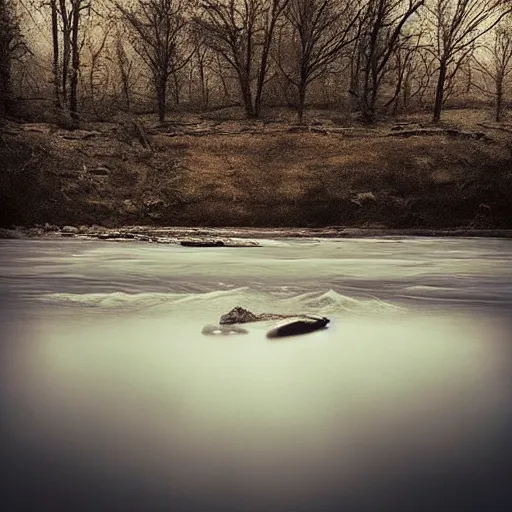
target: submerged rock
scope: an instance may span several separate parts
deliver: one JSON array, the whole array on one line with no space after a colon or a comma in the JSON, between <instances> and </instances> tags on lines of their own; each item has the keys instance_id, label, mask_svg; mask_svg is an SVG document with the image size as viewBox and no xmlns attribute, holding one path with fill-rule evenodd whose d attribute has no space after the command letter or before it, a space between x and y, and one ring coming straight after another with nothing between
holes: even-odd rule
<instances>
[{"instance_id":1,"label":"submerged rock","mask_svg":"<svg viewBox=\"0 0 512 512\"><path fill-rule=\"evenodd\" d=\"M275 327L267 332L267 338L274 338L298 335L313 332L325 328L330 321L328 318L319 316L308 315L303 317L298 317L294 320L290 320Z\"/></svg>"},{"instance_id":2,"label":"submerged rock","mask_svg":"<svg viewBox=\"0 0 512 512\"><path fill-rule=\"evenodd\" d=\"M202 330L202 334L207 335L226 335L247 334L248 331L240 327L232 325L231 326L219 325L205 325Z\"/></svg>"},{"instance_id":3,"label":"submerged rock","mask_svg":"<svg viewBox=\"0 0 512 512\"><path fill-rule=\"evenodd\" d=\"M23 238L23 236L19 231L11 229L0 228L0 239L18 239Z\"/></svg>"},{"instance_id":4,"label":"submerged rock","mask_svg":"<svg viewBox=\"0 0 512 512\"><path fill-rule=\"evenodd\" d=\"M60 231L60 228L56 225L45 223L43 227L42 226L43 231L48 232L56 232Z\"/></svg>"},{"instance_id":5,"label":"submerged rock","mask_svg":"<svg viewBox=\"0 0 512 512\"><path fill-rule=\"evenodd\" d=\"M62 228L61 233L70 234L77 234L79 233L79 229L76 227L67 225Z\"/></svg>"},{"instance_id":6,"label":"submerged rock","mask_svg":"<svg viewBox=\"0 0 512 512\"><path fill-rule=\"evenodd\" d=\"M312 332L324 328L331 321L327 318L322 316L312 315L290 315L267 313L256 314L241 307L235 307L226 314L222 315L220 322L221 325L262 321L290 319L273 328L267 333L267 337L272 338L296 335Z\"/></svg>"},{"instance_id":7,"label":"submerged rock","mask_svg":"<svg viewBox=\"0 0 512 512\"><path fill-rule=\"evenodd\" d=\"M220 320L220 324L226 324L245 323L258 321L273 320L278 320L288 318L294 318L298 315L288 315L267 313L257 314L251 312L241 307L235 307L230 311L226 314L222 315Z\"/></svg>"}]
</instances>

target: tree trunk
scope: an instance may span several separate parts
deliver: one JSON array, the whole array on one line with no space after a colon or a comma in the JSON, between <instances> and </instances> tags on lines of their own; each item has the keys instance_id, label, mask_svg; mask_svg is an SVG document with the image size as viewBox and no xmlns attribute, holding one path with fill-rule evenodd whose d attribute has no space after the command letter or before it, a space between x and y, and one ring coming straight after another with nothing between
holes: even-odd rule
<instances>
[{"instance_id":1,"label":"tree trunk","mask_svg":"<svg viewBox=\"0 0 512 512\"><path fill-rule=\"evenodd\" d=\"M402 104L404 111L407 111L409 107L409 102L411 90L410 78L408 74L405 78L402 97Z\"/></svg>"},{"instance_id":2,"label":"tree trunk","mask_svg":"<svg viewBox=\"0 0 512 512\"><path fill-rule=\"evenodd\" d=\"M65 0L60 0L60 12L62 23L62 43L63 41L62 64L61 89L64 103L67 103L68 95L67 88L69 69L69 63L71 51L70 44L70 21L67 13Z\"/></svg>"},{"instance_id":3,"label":"tree trunk","mask_svg":"<svg viewBox=\"0 0 512 512\"><path fill-rule=\"evenodd\" d=\"M126 110L129 111L131 110L130 89L127 75L123 74L122 77L122 84L123 94L125 101Z\"/></svg>"},{"instance_id":4,"label":"tree trunk","mask_svg":"<svg viewBox=\"0 0 512 512\"><path fill-rule=\"evenodd\" d=\"M356 45L355 52L354 50L352 54L352 58L350 60L350 72L349 91L349 95L350 107L353 108L358 105L359 101L360 87L361 59L361 53Z\"/></svg>"},{"instance_id":5,"label":"tree trunk","mask_svg":"<svg viewBox=\"0 0 512 512\"><path fill-rule=\"evenodd\" d=\"M306 83L302 80L298 88L298 97L299 95L297 108L298 120L299 124L303 124L303 120L305 107L307 87Z\"/></svg>"},{"instance_id":6,"label":"tree trunk","mask_svg":"<svg viewBox=\"0 0 512 512\"><path fill-rule=\"evenodd\" d=\"M199 76L200 80L201 98L201 110L207 110L209 101L209 94L207 81L205 71L204 63L202 59L199 59Z\"/></svg>"},{"instance_id":7,"label":"tree trunk","mask_svg":"<svg viewBox=\"0 0 512 512\"><path fill-rule=\"evenodd\" d=\"M376 93L375 88L376 80L375 73L376 73L372 46L370 46L370 50L372 53L366 58L366 62L364 62L363 79L360 89L360 95L358 98L362 117L364 122L371 125L375 119L374 109L375 105L374 98L376 98Z\"/></svg>"},{"instance_id":8,"label":"tree trunk","mask_svg":"<svg viewBox=\"0 0 512 512\"><path fill-rule=\"evenodd\" d=\"M239 79L241 90L243 100L247 118L253 118L257 117L252 100L252 95L250 82L250 78L247 77L240 73L239 74Z\"/></svg>"},{"instance_id":9,"label":"tree trunk","mask_svg":"<svg viewBox=\"0 0 512 512\"><path fill-rule=\"evenodd\" d=\"M166 108L166 98L167 80L165 76L161 76L156 78L156 87L158 110L158 116L160 123L164 122L165 118Z\"/></svg>"},{"instance_id":10,"label":"tree trunk","mask_svg":"<svg viewBox=\"0 0 512 512\"><path fill-rule=\"evenodd\" d=\"M219 55L217 54L216 58L218 70L219 78L220 76L223 91L225 99L229 99L229 91L224 75Z\"/></svg>"},{"instance_id":11,"label":"tree trunk","mask_svg":"<svg viewBox=\"0 0 512 512\"><path fill-rule=\"evenodd\" d=\"M372 75L371 86L368 79L365 83L363 93L363 98L362 113L364 122L368 124L373 124L376 120L376 109L378 89L378 84L376 78Z\"/></svg>"},{"instance_id":12,"label":"tree trunk","mask_svg":"<svg viewBox=\"0 0 512 512\"><path fill-rule=\"evenodd\" d=\"M447 63L442 59L440 66L437 86L436 91L434 107L433 114L433 122L436 123L440 121L443 105L444 99L444 93L446 77L447 69Z\"/></svg>"},{"instance_id":13,"label":"tree trunk","mask_svg":"<svg viewBox=\"0 0 512 512\"><path fill-rule=\"evenodd\" d=\"M180 105L180 85L179 80L175 72L173 75L174 95L174 100L176 105Z\"/></svg>"},{"instance_id":14,"label":"tree trunk","mask_svg":"<svg viewBox=\"0 0 512 512\"><path fill-rule=\"evenodd\" d=\"M375 108L370 105L365 105L365 106L362 112L364 122L367 124L372 124L375 122L376 118L375 113Z\"/></svg>"},{"instance_id":15,"label":"tree trunk","mask_svg":"<svg viewBox=\"0 0 512 512\"><path fill-rule=\"evenodd\" d=\"M10 46L9 27L8 25L10 21L7 10L8 8L6 4L0 0L0 118L3 113L7 113L10 107L11 93L11 56L9 46Z\"/></svg>"},{"instance_id":16,"label":"tree trunk","mask_svg":"<svg viewBox=\"0 0 512 512\"><path fill-rule=\"evenodd\" d=\"M496 100L495 121L500 122L502 117L503 105L503 77L499 76L498 75L496 83Z\"/></svg>"},{"instance_id":17,"label":"tree trunk","mask_svg":"<svg viewBox=\"0 0 512 512\"><path fill-rule=\"evenodd\" d=\"M72 39L71 43L72 61L72 69L70 83L70 110L72 119L77 120L78 118L78 97L77 97L79 66L80 66L78 36L80 20L80 6L81 0L74 0L72 26Z\"/></svg>"},{"instance_id":18,"label":"tree trunk","mask_svg":"<svg viewBox=\"0 0 512 512\"><path fill-rule=\"evenodd\" d=\"M269 29L270 33L266 37L262 54L259 72L258 76L256 93L254 105L254 117L259 117L262 105L263 95L263 91L266 79L268 65L268 61L270 49L270 43L273 30L273 26Z\"/></svg>"},{"instance_id":19,"label":"tree trunk","mask_svg":"<svg viewBox=\"0 0 512 512\"><path fill-rule=\"evenodd\" d=\"M131 64L127 63L127 59L125 51L121 41L118 34L118 38L116 42L116 48L117 60L120 73L121 77L122 93L125 102L126 110L130 111L131 106L130 91L130 80Z\"/></svg>"},{"instance_id":20,"label":"tree trunk","mask_svg":"<svg viewBox=\"0 0 512 512\"><path fill-rule=\"evenodd\" d=\"M10 64L8 55L2 55L0 58L1 62L0 63L0 114L6 113L10 110L11 96L11 89ZM0 49L1 52L4 49Z\"/></svg>"},{"instance_id":21,"label":"tree trunk","mask_svg":"<svg viewBox=\"0 0 512 512\"><path fill-rule=\"evenodd\" d=\"M253 111L253 115L252 117L258 118L260 114L262 106L262 99L263 87L258 84L254 104Z\"/></svg>"},{"instance_id":22,"label":"tree trunk","mask_svg":"<svg viewBox=\"0 0 512 512\"><path fill-rule=\"evenodd\" d=\"M61 108L60 93L59 60L59 50L57 9L56 0L51 0L51 12L52 34L53 58L53 62L52 69L53 77L54 95L55 105L57 108Z\"/></svg>"}]
</instances>

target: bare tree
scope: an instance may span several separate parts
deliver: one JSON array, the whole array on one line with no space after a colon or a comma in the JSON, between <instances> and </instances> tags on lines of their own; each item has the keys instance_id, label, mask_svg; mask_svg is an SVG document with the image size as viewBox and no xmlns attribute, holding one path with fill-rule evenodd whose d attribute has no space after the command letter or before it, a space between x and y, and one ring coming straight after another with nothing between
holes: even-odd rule
<instances>
[{"instance_id":1,"label":"bare tree","mask_svg":"<svg viewBox=\"0 0 512 512\"><path fill-rule=\"evenodd\" d=\"M424 4L426 0L367 0L361 20L361 35L358 40L357 53L357 68L354 73L355 80L351 92L357 99L364 121L373 122L376 116L377 103L380 91L385 78L389 71L389 61L407 33L406 25Z\"/></svg>"},{"instance_id":2,"label":"bare tree","mask_svg":"<svg viewBox=\"0 0 512 512\"><path fill-rule=\"evenodd\" d=\"M51 24L52 46L52 76L54 100L55 107L62 108L61 95L61 90L64 88L62 83L61 60L61 29L63 25L62 18L59 13L62 9L62 4L60 0L49 0L47 4L43 1L31 0L27 0L27 5L23 4L28 13L32 10L42 13L44 7L50 7ZM66 14L64 14L65 20L67 22ZM70 62L68 57L67 62Z\"/></svg>"},{"instance_id":3,"label":"bare tree","mask_svg":"<svg viewBox=\"0 0 512 512\"><path fill-rule=\"evenodd\" d=\"M126 50L124 43L124 35L121 31L119 25L116 30L115 43L115 60L119 74L121 85L121 94L124 100L126 110L130 110L132 101L131 99L131 95L133 76L133 60Z\"/></svg>"},{"instance_id":4,"label":"bare tree","mask_svg":"<svg viewBox=\"0 0 512 512\"><path fill-rule=\"evenodd\" d=\"M424 33L419 31L418 38L411 48L407 48L399 50L404 52L404 56L401 59L401 63L397 65L397 74L403 73L402 79L397 78L398 83L396 88L400 93L396 96L392 114L396 114L400 108L407 110L414 104L422 107L425 103L425 96L429 90L435 74L435 63L430 53L426 51L425 46L421 43Z\"/></svg>"},{"instance_id":5,"label":"bare tree","mask_svg":"<svg viewBox=\"0 0 512 512\"><path fill-rule=\"evenodd\" d=\"M29 50L21 33L19 22L15 14L14 6L12 0L0 0L0 114L8 112L11 106L12 95L11 78L11 67L14 60L20 60Z\"/></svg>"},{"instance_id":6,"label":"bare tree","mask_svg":"<svg viewBox=\"0 0 512 512\"><path fill-rule=\"evenodd\" d=\"M493 37L491 43L483 45L484 55L473 55L473 61L476 73L482 76L483 80L482 85L477 85L475 81L471 81L472 85L476 86L484 94L493 98L495 105L495 118L496 122L500 122L503 116L504 104L505 82L512 72L512 32L510 27L498 26L493 32Z\"/></svg>"},{"instance_id":7,"label":"bare tree","mask_svg":"<svg viewBox=\"0 0 512 512\"><path fill-rule=\"evenodd\" d=\"M35 1L29 2L29 6L37 10L41 7L49 7L51 19L52 49L52 69L55 105L60 108L68 103L71 116L74 120L78 120L78 88L80 68L80 53L83 43L81 36L82 17L85 10L90 16L92 0L49 0L49 2L39 4Z\"/></svg>"},{"instance_id":8,"label":"bare tree","mask_svg":"<svg viewBox=\"0 0 512 512\"><path fill-rule=\"evenodd\" d=\"M411 86L412 78L422 62L417 56L421 50L421 42L422 34L420 29L417 34L408 34L401 37L393 52L392 61L392 78L391 82L394 89L394 92L390 99L385 103L384 108L392 107L392 112L394 116L402 106L405 110L409 103L411 95Z\"/></svg>"},{"instance_id":9,"label":"bare tree","mask_svg":"<svg viewBox=\"0 0 512 512\"><path fill-rule=\"evenodd\" d=\"M197 67L200 88L201 104L201 109L208 109L210 94L209 85L209 78L207 70L209 66L211 66L212 61L209 49L204 44L200 45L198 44L196 47L195 60Z\"/></svg>"},{"instance_id":10,"label":"bare tree","mask_svg":"<svg viewBox=\"0 0 512 512\"><path fill-rule=\"evenodd\" d=\"M56 108L61 108L60 89L60 82L59 49L59 38L58 13L57 0L50 0L52 36L52 48L53 52L52 59L52 69L54 93L54 98Z\"/></svg>"},{"instance_id":11,"label":"bare tree","mask_svg":"<svg viewBox=\"0 0 512 512\"><path fill-rule=\"evenodd\" d=\"M111 62L106 50L109 42L112 26L106 23L106 20L100 19L97 25L89 29L84 44L86 63L82 66L87 72L86 88L88 93L91 108L96 118L102 118L104 113L106 104L106 98L109 93L109 89L111 74Z\"/></svg>"},{"instance_id":12,"label":"bare tree","mask_svg":"<svg viewBox=\"0 0 512 512\"><path fill-rule=\"evenodd\" d=\"M201 29L201 25L196 23L193 27L194 47L194 54L190 64L189 75L189 99L191 100L198 97L200 108L204 110L208 108L212 92L212 85L214 84L216 75L220 78L220 82L226 88L224 73L222 68L227 66L227 62L219 62L219 54L213 51L207 43L207 37Z\"/></svg>"},{"instance_id":13,"label":"bare tree","mask_svg":"<svg viewBox=\"0 0 512 512\"><path fill-rule=\"evenodd\" d=\"M485 34L492 30L512 9L510 2L503 0L429 0L427 7L429 15L427 20L431 23L432 45L432 51L438 63L439 69L433 113L433 121L437 122L440 120L444 102L447 82L455 77L465 60L474 49L475 42Z\"/></svg>"},{"instance_id":14,"label":"bare tree","mask_svg":"<svg viewBox=\"0 0 512 512\"><path fill-rule=\"evenodd\" d=\"M198 24L207 34L206 42L214 50L219 53L222 57L236 72L242 98L248 118L259 117L262 104L264 86L267 81L270 64L270 53L276 27L289 0L201 0L202 13L196 20Z\"/></svg>"},{"instance_id":15,"label":"bare tree","mask_svg":"<svg viewBox=\"0 0 512 512\"><path fill-rule=\"evenodd\" d=\"M116 6L121 13L127 25L131 29L133 47L150 70L156 95L159 121L164 122L167 102L167 91L170 77L175 77L176 73L184 67L192 56L188 43L189 37L187 30L188 25L186 0L136 0L133 7L125 7L116 1Z\"/></svg>"},{"instance_id":16,"label":"bare tree","mask_svg":"<svg viewBox=\"0 0 512 512\"><path fill-rule=\"evenodd\" d=\"M280 69L297 90L298 94L297 114L299 122L302 124L308 86L324 74L330 64L339 57L341 51L356 40L358 36L358 23L363 8L356 6L350 0L290 0L284 12L291 29L291 34L285 32L293 48L292 65L287 65L281 54L277 56Z\"/></svg>"},{"instance_id":17,"label":"bare tree","mask_svg":"<svg viewBox=\"0 0 512 512\"><path fill-rule=\"evenodd\" d=\"M214 62L214 55L210 48L205 43L201 35L196 33L196 40L194 52L189 71L189 100L192 100L194 93L194 85L197 85L199 89L199 100L201 109L207 109L210 101L210 84L211 72Z\"/></svg>"},{"instance_id":18,"label":"bare tree","mask_svg":"<svg viewBox=\"0 0 512 512\"><path fill-rule=\"evenodd\" d=\"M78 82L80 67L80 56L81 44L79 38L79 34L81 23L82 12L90 9L91 5L89 0L70 0L71 2L70 16L71 22L71 62L70 85L70 96L69 103L71 116L74 120L78 120Z\"/></svg>"}]
</instances>

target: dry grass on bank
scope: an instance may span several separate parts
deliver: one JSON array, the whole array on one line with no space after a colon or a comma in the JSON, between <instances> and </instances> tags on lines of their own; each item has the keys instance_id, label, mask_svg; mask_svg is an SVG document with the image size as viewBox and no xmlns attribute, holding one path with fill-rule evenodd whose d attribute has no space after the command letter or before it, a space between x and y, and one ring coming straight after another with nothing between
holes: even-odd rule
<instances>
[{"instance_id":1,"label":"dry grass on bank","mask_svg":"<svg viewBox=\"0 0 512 512\"><path fill-rule=\"evenodd\" d=\"M475 222L487 211L486 202L494 203L500 194L508 195L502 188L512 184L504 166L510 156L508 149L497 145L461 140L450 140L443 137L419 137L410 139L370 138L347 139L311 134L288 134L277 138L246 136L205 140L199 145L189 140L190 149L183 160L188 171L182 191L187 201L192 201L204 210L211 207L211 219L205 219L208 223L233 221L233 207L246 225L265 225L280 222L284 225L384 225L388 227L414 227L432 224L438 227Z\"/></svg>"},{"instance_id":2,"label":"dry grass on bank","mask_svg":"<svg viewBox=\"0 0 512 512\"><path fill-rule=\"evenodd\" d=\"M138 224L226 226L317 226L336 225L357 227L426 228L466 227L481 228L512 228L512 172L509 133L492 133L495 142L432 135L407 138L388 136L389 126L350 133L289 133L285 127L281 132L227 135L175 136L160 131L151 135L152 150L145 149L136 143L131 145L115 136L115 126L97 125L102 135L89 139L67 139L53 129L35 133L22 133L0 137L0 159L4 167L0 176L1 225L45 223L68 224L103 224L107 226ZM463 128L467 129L476 120L469 115ZM237 124L230 120L230 129Z\"/></svg>"}]
</instances>

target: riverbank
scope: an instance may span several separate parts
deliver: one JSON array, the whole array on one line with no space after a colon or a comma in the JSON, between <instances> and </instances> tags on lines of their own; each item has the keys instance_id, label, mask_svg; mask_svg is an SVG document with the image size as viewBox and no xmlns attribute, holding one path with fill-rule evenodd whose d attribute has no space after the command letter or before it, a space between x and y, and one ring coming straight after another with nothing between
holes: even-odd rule
<instances>
[{"instance_id":1,"label":"riverbank","mask_svg":"<svg viewBox=\"0 0 512 512\"><path fill-rule=\"evenodd\" d=\"M450 229L442 230L420 229L404 229L398 230L388 229L346 228L333 226L324 228L238 228L170 227L128 226L118 229L95 226L66 226L62 228L47 224L30 228L4 229L0 228L0 239L15 239L34 238L55 240L62 239L71 239L98 240L116 242L128 241L163 244L174 244L223 247L258 247L261 240L275 240L291 238L297 239L371 238L384 238L397 239L405 237L462 238L512 238L512 230L502 229Z\"/></svg>"},{"instance_id":2,"label":"riverbank","mask_svg":"<svg viewBox=\"0 0 512 512\"><path fill-rule=\"evenodd\" d=\"M272 120L249 123L241 121L197 120L193 122L170 122L159 125L146 121L86 124L79 130L66 130L53 125L8 123L0 135L0 225L4 227L46 225L99 226L103 229L137 225L152 227L167 226L186 226L265 228L321 228L336 226L334 235L327 228L322 236L349 236L350 229L361 229L359 236L374 236L393 230L400 234L412 229L430 233L456 230L461 236L512 229L512 164L509 133L496 127L473 129L453 125L436 127L414 122L366 127L337 125L333 120L325 119L304 127Z\"/></svg>"}]
</instances>

